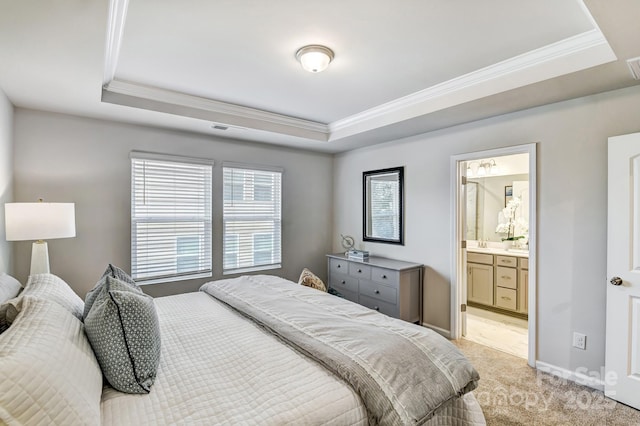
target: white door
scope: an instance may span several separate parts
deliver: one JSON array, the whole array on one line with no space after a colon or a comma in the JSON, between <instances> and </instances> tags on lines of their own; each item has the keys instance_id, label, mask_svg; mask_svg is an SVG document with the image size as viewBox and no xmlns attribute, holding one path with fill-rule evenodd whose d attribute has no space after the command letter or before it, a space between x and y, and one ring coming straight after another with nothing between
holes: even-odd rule
<instances>
[{"instance_id":1,"label":"white door","mask_svg":"<svg viewBox=\"0 0 640 426\"><path fill-rule=\"evenodd\" d=\"M607 257L607 302L606 325L606 359L605 394L611 398L640 410L640 133L628 135L609 138L608 161L608 234Z\"/></svg>"},{"instance_id":2,"label":"white door","mask_svg":"<svg viewBox=\"0 0 640 426\"><path fill-rule=\"evenodd\" d=\"M460 261L461 272L460 276L462 280L462 284L460 290L460 298L462 306L460 315L461 327L461 334L463 337L467 335L467 317L468 283L468 277L466 273L467 267L467 254L466 245L468 238L468 213L469 208L468 201L467 166L467 162L462 162L458 164L460 168L461 192L460 207L461 205L460 217L462 224L462 241L460 253ZM474 214L478 213L474 210ZM477 188L476 195L477 197Z\"/></svg>"}]
</instances>

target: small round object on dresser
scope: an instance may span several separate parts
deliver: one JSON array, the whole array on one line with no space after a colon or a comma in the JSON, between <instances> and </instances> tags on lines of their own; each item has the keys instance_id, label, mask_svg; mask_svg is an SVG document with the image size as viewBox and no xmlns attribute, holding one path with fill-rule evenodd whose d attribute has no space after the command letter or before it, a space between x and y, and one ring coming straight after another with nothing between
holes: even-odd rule
<instances>
[{"instance_id":1,"label":"small round object on dresser","mask_svg":"<svg viewBox=\"0 0 640 426\"><path fill-rule=\"evenodd\" d=\"M348 235L345 235L341 234L342 241L341 243L343 248L348 251L352 249L354 247L355 243L355 242L354 238Z\"/></svg>"}]
</instances>

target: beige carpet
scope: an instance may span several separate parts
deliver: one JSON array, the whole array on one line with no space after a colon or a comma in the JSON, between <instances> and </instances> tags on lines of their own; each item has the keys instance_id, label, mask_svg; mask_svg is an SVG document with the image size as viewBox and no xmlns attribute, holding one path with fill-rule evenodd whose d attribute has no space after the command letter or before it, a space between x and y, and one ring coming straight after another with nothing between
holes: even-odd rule
<instances>
[{"instance_id":1,"label":"beige carpet","mask_svg":"<svg viewBox=\"0 0 640 426\"><path fill-rule=\"evenodd\" d=\"M479 372L481 378L479 386L474 393L484 412L488 425L531 425L536 426L541 425L619 426L640 425L640 412L634 409L604 397L603 393L538 371L528 366L524 359L461 338L454 342L463 352Z\"/></svg>"}]
</instances>

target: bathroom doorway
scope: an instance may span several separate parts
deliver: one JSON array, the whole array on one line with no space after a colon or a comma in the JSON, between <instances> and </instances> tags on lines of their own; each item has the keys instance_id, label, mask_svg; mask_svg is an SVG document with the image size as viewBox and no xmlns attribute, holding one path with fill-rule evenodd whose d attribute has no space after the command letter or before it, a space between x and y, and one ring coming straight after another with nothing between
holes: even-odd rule
<instances>
[{"instance_id":1,"label":"bathroom doorway","mask_svg":"<svg viewBox=\"0 0 640 426\"><path fill-rule=\"evenodd\" d=\"M535 365L535 207L536 193L535 144L452 156L452 188L454 203L453 261L452 286L452 338L465 338L528 360L529 365Z\"/></svg>"}]
</instances>

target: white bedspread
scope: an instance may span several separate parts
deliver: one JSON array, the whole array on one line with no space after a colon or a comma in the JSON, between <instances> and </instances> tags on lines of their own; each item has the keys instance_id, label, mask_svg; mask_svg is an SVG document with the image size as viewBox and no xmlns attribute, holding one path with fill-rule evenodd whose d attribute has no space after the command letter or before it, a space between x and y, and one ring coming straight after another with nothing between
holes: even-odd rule
<instances>
[{"instance_id":1,"label":"white bedspread","mask_svg":"<svg viewBox=\"0 0 640 426\"><path fill-rule=\"evenodd\" d=\"M162 336L162 354L156 381L149 395L126 395L105 386L102 398L102 424L107 425L215 425L221 424L300 425L353 425L366 424L367 414L362 402L348 385L316 363L286 346L277 339L203 292L197 292L155 299L159 317ZM457 424L461 425L484 424L484 420L479 406L471 394L438 409L438 414L427 423L431 425Z\"/></svg>"},{"instance_id":2,"label":"white bedspread","mask_svg":"<svg viewBox=\"0 0 640 426\"><path fill-rule=\"evenodd\" d=\"M322 424L349 425L366 424L366 412L361 402L352 390L337 378L313 362L285 346L277 340L204 293L199 292L155 299L162 333L162 354L156 381L149 395L127 395L106 387L102 399L102 420L104 425L170 425L259 424L263 425L304 424Z\"/></svg>"}]
</instances>

